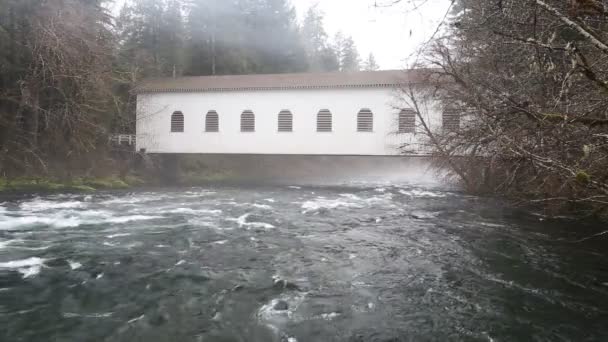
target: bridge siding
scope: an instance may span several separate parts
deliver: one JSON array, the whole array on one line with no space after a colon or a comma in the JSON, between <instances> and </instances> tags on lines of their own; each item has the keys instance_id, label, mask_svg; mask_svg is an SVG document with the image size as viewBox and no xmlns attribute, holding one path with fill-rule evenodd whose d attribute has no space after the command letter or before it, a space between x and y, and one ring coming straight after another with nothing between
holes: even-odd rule
<instances>
[{"instance_id":1,"label":"bridge siding","mask_svg":"<svg viewBox=\"0 0 608 342\"><path fill-rule=\"evenodd\" d=\"M398 113L403 104L399 103L394 88L363 88L245 91L190 93L167 93L139 94L138 101L137 148L152 153L242 154L269 154L273 155L290 154L313 155L399 155L398 147L404 143L414 143L422 134L396 134ZM357 113L363 108L370 108L374 114L374 132L357 132ZM320 109L330 109L333 120L333 132L316 132L316 115ZM278 113L285 108L293 113L293 132L278 132ZM240 114L249 108L255 115L255 132L240 132ZM219 132L204 132L205 116L210 109L218 112L220 121ZM175 111L181 111L185 117L185 129L183 133L170 133L170 116ZM429 111L429 119L432 125L441 125L440 111L432 105Z\"/></svg>"}]
</instances>

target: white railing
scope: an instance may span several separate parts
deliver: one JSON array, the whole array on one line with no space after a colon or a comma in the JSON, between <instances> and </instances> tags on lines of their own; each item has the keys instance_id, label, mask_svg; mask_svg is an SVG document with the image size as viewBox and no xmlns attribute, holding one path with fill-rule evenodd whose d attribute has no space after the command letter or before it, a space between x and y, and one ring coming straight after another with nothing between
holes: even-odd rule
<instances>
[{"instance_id":1,"label":"white railing","mask_svg":"<svg viewBox=\"0 0 608 342\"><path fill-rule=\"evenodd\" d=\"M136 143L136 135L134 134L114 134L110 136L110 142L114 144L121 145L125 144L130 146L134 146Z\"/></svg>"}]
</instances>

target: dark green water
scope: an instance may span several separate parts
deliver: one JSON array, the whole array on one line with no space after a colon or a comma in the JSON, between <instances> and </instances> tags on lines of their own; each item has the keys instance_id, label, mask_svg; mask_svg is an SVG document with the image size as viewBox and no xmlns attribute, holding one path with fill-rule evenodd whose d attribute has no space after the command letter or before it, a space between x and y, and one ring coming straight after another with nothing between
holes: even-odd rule
<instances>
[{"instance_id":1,"label":"dark green water","mask_svg":"<svg viewBox=\"0 0 608 342\"><path fill-rule=\"evenodd\" d=\"M63 195L10 200L0 204L0 341L10 341L476 341L608 341L608 234L588 237L603 231L603 227L567 219L551 220L535 214L504 209L499 203L439 189L392 185L382 186L352 186L330 187L233 187L225 186L91 195Z\"/></svg>"}]
</instances>

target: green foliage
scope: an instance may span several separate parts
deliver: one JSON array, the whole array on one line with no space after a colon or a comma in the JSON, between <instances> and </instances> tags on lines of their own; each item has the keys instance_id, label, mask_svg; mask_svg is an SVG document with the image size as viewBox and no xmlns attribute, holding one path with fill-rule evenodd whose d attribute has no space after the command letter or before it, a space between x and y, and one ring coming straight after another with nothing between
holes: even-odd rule
<instances>
[{"instance_id":1,"label":"green foliage","mask_svg":"<svg viewBox=\"0 0 608 342\"><path fill-rule=\"evenodd\" d=\"M96 189L90 186L84 185L69 185L71 186L67 187L67 190L77 192L94 192Z\"/></svg>"},{"instance_id":2,"label":"green foliage","mask_svg":"<svg viewBox=\"0 0 608 342\"><path fill-rule=\"evenodd\" d=\"M143 178L133 175L126 175L123 180L128 186L132 187L136 187L145 185L147 182Z\"/></svg>"},{"instance_id":3,"label":"green foliage","mask_svg":"<svg viewBox=\"0 0 608 342\"><path fill-rule=\"evenodd\" d=\"M124 181L120 179L116 178L109 177L107 178L101 178L85 179L82 181L83 185L91 187L97 189L124 189L129 188L129 185Z\"/></svg>"},{"instance_id":4,"label":"green foliage","mask_svg":"<svg viewBox=\"0 0 608 342\"><path fill-rule=\"evenodd\" d=\"M584 171L578 171L576 174L576 180L580 183L584 184L588 184L590 182L591 178L589 174Z\"/></svg>"},{"instance_id":5,"label":"green foliage","mask_svg":"<svg viewBox=\"0 0 608 342\"><path fill-rule=\"evenodd\" d=\"M122 180L114 177L102 178L79 178L66 182L48 178L18 178L14 179L0 178L0 192L60 192L64 191L73 192L90 192L98 190L125 189L135 186L141 186L145 184L144 180L133 176L129 176Z\"/></svg>"}]
</instances>

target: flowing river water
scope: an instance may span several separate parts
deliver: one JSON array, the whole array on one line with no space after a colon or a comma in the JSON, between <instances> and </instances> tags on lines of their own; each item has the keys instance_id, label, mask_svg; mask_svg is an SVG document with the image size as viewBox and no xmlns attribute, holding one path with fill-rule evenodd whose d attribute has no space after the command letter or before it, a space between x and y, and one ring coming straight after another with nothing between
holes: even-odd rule
<instances>
[{"instance_id":1,"label":"flowing river water","mask_svg":"<svg viewBox=\"0 0 608 342\"><path fill-rule=\"evenodd\" d=\"M468 196L442 188L392 184L355 184L336 186L228 186L101 193L92 195L54 195L8 199L0 204L0 341L282 341L608 341L608 245L601 225L566 219L549 219L540 214L508 209L498 201Z\"/></svg>"}]
</instances>

